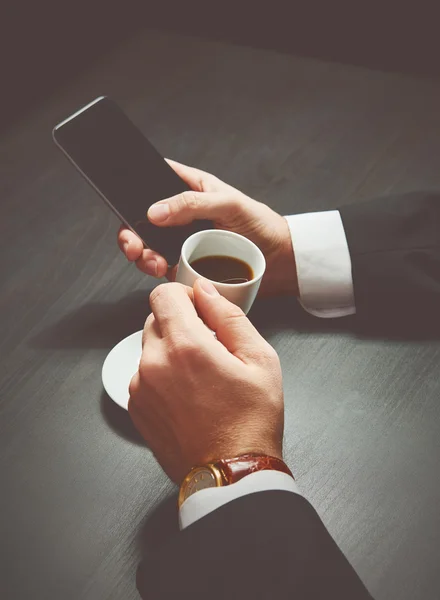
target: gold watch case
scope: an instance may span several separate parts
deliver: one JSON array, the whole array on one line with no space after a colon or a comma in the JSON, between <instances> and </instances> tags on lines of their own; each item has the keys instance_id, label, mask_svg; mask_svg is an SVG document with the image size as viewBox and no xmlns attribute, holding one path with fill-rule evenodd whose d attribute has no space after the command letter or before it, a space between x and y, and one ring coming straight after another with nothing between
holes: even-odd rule
<instances>
[{"instance_id":1,"label":"gold watch case","mask_svg":"<svg viewBox=\"0 0 440 600\"><path fill-rule=\"evenodd\" d=\"M186 499L198 491L204 489L223 486L224 482L222 474L219 468L212 464L206 464L208 465L193 468L184 479L180 487L178 502L178 506L180 507Z\"/></svg>"}]
</instances>

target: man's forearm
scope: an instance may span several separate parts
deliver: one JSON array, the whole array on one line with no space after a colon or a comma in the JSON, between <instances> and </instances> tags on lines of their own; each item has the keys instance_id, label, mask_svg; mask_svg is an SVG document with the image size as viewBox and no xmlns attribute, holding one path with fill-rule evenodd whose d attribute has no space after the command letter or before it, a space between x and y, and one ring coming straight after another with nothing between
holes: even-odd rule
<instances>
[{"instance_id":1,"label":"man's forearm","mask_svg":"<svg viewBox=\"0 0 440 600\"><path fill-rule=\"evenodd\" d=\"M166 600L187 595L194 599L268 599L320 600L324 598L336 598L340 600L371 600L371 596L345 557L335 543L310 504L298 494L280 491L267 491L247 495L230 502L201 519L178 534L164 546L156 550L143 564L138 575L138 587L144 599Z\"/></svg>"}]
</instances>

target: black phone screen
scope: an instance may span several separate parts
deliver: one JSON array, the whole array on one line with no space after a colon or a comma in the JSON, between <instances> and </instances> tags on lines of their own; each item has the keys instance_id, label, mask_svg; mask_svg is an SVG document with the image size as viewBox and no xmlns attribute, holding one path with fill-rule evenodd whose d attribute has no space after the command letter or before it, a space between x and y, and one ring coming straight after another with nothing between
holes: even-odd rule
<instances>
[{"instance_id":1,"label":"black phone screen","mask_svg":"<svg viewBox=\"0 0 440 600\"><path fill-rule=\"evenodd\" d=\"M170 265L177 263L183 242L192 233L212 226L209 221L197 221L190 225L175 227L156 227L148 221L147 212L150 206L157 201L176 195L189 189L185 183L173 170L140 131L114 102L107 98L101 98L90 106L54 128L54 138L83 174L112 206L123 222L139 235L145 245L162 254Z\"/></svg>"}]
</instances>

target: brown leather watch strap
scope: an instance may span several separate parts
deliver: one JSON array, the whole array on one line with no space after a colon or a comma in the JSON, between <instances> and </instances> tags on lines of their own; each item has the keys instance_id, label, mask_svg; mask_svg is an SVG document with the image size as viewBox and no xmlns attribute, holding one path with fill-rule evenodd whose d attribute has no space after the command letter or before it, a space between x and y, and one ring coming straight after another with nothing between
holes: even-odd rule
<instances>
[{"instance_id":1,"label":"brown leather watch strap","mask_svg":"<svg viewBox=\"0 0 440 600\"><path fill-rule=\"evenodd\" d=\"M238 482L244 477L252 473L264 470L275 470L285 473L293 478L293 474L287 466L281 459L271 456L255 454L248 454L229 459L223 459L215 462L214 466L220 470L224 479L226 485Z\"/></svg>"}]
</instances>

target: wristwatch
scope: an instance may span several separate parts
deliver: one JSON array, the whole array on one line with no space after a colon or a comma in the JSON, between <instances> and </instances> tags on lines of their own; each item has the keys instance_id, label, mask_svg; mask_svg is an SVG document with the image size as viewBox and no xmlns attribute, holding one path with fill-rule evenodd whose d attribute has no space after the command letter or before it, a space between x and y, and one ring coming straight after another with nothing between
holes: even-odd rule
<instances>
[{"instance_id":1,"label":"wristwatch","mask_svg":"<svg viewBox=\"0 0 440 600\"><path fill-rule=\"evenodd\" d=\"M288 467L281 459L271 456L256 454L246 454L234 458L222 459L202 466L194 467L185 478L180 487L178 502L179 508L186 499L198 491L209 488L226 486L237 482L249 474L263 470L275 470L285 473L293 478L293 475Z\"/></svg>"}]
</instances>

